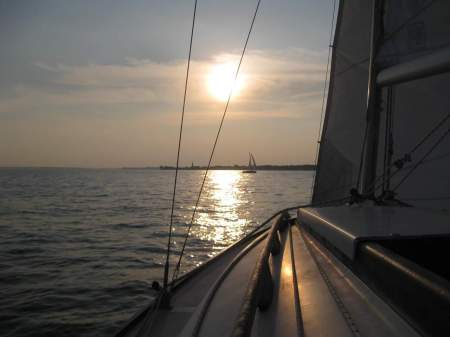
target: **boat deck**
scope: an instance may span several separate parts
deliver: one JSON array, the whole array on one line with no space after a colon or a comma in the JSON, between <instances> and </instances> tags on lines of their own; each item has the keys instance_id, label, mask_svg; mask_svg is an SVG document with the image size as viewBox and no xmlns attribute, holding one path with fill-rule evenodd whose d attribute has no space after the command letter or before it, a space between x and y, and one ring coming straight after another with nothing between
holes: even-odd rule
<instances>
[{"instance_id":1,"label":"boat deck","mask_svg":"<svg viewBox=\"0 0 450 337\"><path fill-rule=\"evenodd\" d=\"M420 336L421 332L411 326L408 321L364 283L345 265L332 254L322 243L299 223L294 223L274 232L280 243L279 253L272 249L267 261L272 282L264 281L264 275L255 276L259 261L264 258L265 248L271 245L271 231L267 230L235 245L194 273L185 278L174 287L170 309L160 309L152 314L150 309L135 318L118 336L178 336L183 337L208 336L345 336ZM268 306L257 309L258 299L262 292L266 295L271 293L270 282L273 286ZM252 283L256 288L256 292L252 292Z\"/></svg>"}]
</instances>

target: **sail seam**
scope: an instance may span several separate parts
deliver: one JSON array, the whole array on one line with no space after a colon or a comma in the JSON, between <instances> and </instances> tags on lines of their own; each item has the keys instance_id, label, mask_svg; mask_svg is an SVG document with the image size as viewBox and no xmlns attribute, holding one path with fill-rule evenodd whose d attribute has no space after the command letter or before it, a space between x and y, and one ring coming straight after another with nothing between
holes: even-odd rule
<instances>
[{"instance_id":1,"label":"sail seam","mask_svg":"<svg viewBox=\"0 0 450 337\"><path fill-rule=\"evenodd\" d=\"M390 40L398 33L404 28L412 21L420 15L427 10L435 3L436 3L436 0L431 0L431 1L418 10L418 11L405 20L404 22L391 32L383 39L383 43L385 43Z\"/></svg>"}]
</instances>

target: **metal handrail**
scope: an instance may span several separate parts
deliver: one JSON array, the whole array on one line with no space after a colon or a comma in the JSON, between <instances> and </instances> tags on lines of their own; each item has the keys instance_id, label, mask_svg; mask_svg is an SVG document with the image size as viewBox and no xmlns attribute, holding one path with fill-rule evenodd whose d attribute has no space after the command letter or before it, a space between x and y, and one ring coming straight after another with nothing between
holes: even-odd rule
<instances>
[{"instance_id":1,"label":"metal handrail","mask_svg":"<svg viewBox=\"0 0 450 337\"><path fill-rule=\"evenodd\" d=\"M249 282L245 296L232 332L232 337L250 337L257 306L262 311L267 309L271 305L273 294L273 282L269 264L269 260L270 254L276 255L281 251L281 246L278 235L278 231L283 231L288 224L289 219L289 215L286 210L279 217L272 227L267 237L265 245L259 256L258 260Z\"/></svg>"},{"instance_id":2,"label":"metal handrail","mask_svg":"<svg viewBox=\"0 0 450 337\"><path fill-rule=\"evenodd\" d=\"M386 68L380 71L377 77L377 84L380 86L386 86L398 84L405 82L410 81L448 72L450 72L450 48L448 47L413 60Z\"/></svg>"}]
</instances>

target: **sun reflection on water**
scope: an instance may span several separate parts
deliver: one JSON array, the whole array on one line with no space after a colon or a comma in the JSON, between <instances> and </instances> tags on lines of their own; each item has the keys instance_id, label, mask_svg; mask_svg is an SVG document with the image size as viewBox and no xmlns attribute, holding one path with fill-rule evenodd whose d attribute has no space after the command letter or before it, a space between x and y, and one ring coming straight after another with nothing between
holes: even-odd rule
<instances>
[{"instance_id":1,"label":"sun reflection on water","mask_svg":"<svg viewBox=\"0 0 450 337\"><path fill-rule=\"evenodd\" d=\"M241 237L244 233L248 220L239 213L239 206L246 202L242 185L242 173L239 171L223 171L215 170L210 172L202 199L201 206L195 221L197 225L193 230L193 234L202 240L206 240L212 243L215 249L220 249L231 244Z\"/></svg>"}]
</instances>

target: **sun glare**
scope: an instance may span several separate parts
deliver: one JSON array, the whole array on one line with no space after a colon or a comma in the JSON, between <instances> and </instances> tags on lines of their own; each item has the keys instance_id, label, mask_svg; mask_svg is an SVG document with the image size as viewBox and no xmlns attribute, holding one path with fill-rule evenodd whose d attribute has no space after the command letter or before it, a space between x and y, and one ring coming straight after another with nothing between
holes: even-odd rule
<instances>
[{"instance_id":1,"label":"sun glare","mask_svg":"<svg viewBox=\"0 0 450 337\"><path fill-rule=\"evenodd\" d=\"M212 96L221 101L226 101L228 98L231 90L233 90L232 95L233 97L239 95L239 94L244 86L244 82L242 73L240 73L235 83L236 64L230 62L228 63L224 63L213 66L208 76L207 82L209 91Z\"/></svg>"}]
</instances>

